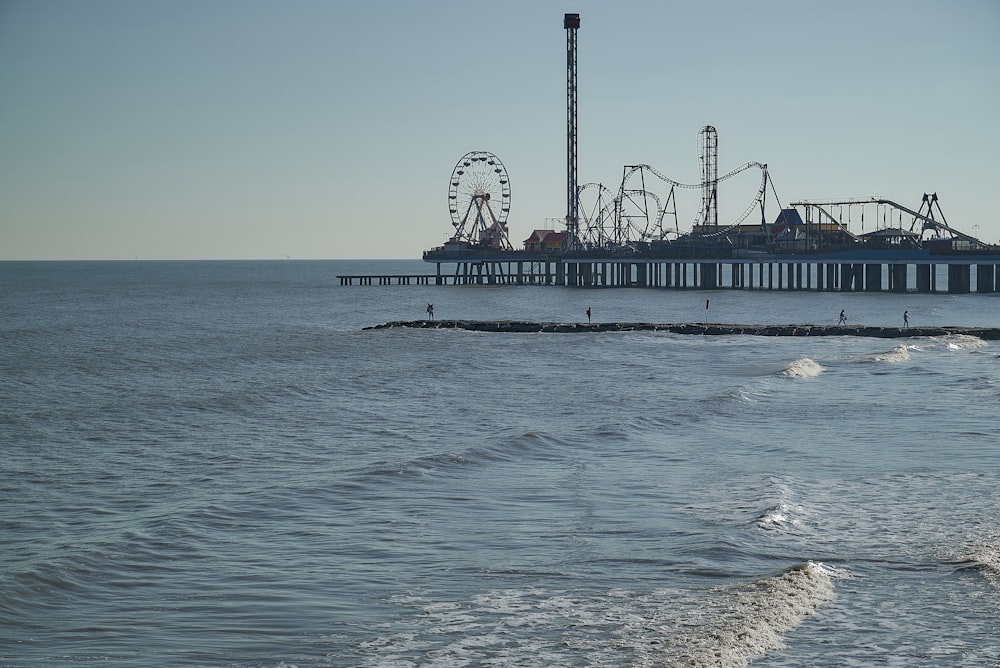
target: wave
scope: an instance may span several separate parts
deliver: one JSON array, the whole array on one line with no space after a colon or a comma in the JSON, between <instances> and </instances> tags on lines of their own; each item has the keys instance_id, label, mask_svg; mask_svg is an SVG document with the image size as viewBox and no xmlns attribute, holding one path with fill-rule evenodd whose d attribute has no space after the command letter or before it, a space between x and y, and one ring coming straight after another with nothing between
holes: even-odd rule
<instances>
[{"instance_id":1,"label":"wave","mask_svg":"<svg viewBox=\"0 0 1000 668\"><path fill-rule=\"evenodd\" d=\"M766 530L776 530L780 531L799 528L802 522L794 515L795 509L788 504L784 503L779 503L769 508L762 513L755 519L754 524L759 528Z\"/></svg>"},{"instance_id":2,"label":"wave","mask_svg":"<svg viewBox=\"0 0 1000 668\"><path fill-rule=\"evenodd\" d=\"M981 573L986 580L995 588L1000 589L1000 538L979 541L970 546L961 563L967 568L971 568Z\"/></svg>"},{"instance_id":3,"label":"wave","mask_svg":"<svg viewBox=\"0 0 1000 668\"><path fill-rule=\"evenodd\" d=\"M660 660L673 665L698 666L713 666L733 668L749 665L753 659L784 647L784 636L798 626L822 604L833 598L833 578L836 572L820 563L808 562L787 570L779 575L729 589L717 590L720 595L694 618L693 629L690 620L681 620L683 643Z\"/></svg>"},{"instance_id":4,"label":"wave","mask_svg":"<svg viewBox=\"0 0 1000 668\"><path fill-rule=\"evenodd\" d=\"M862 361L866 361L880 363L900 363L908 361L911 359L910 351L912 347L905 345L898 345L890 350L875 354L862 358Z\"/></svg>"},{"instance_id":5,"label":"wave","mask_svg":"<svg viewBox=\"0 0 1000 668\"><path fill-rule=\"evenodd\" d=\"M405 665L463 666L495 662L501 665L542 666L577 664L584 656L588 665L653 665L739 667L784 646L784 638L834 595L833 582L838 573L820 563L808 562L753 582L698 591L662 589L642 594L615 589L594 597L578 593L552 593L539 588L483 592L467 601L436 600L410 595L396 597L390 602L416 611L407 629L362 642L357 649L362 666L381 666L405 661Z\"/></svg>"},{"instance_id":6,"label":"wave","mask_svg":"<svg viewBox=\"0 0 1000 668\"><path fill-rule=\"evenodd\" d=\"M794 360L785 365L780 373L786 377L799 378L813 378L817 377L825 371L825 368L810 358L807 357Z\"/></svg>"},{"instance_id":7,"label":"wave","mask_svg":"<svg viewBox=\"0 0 1000 668\"><path fill-rule=\"evenodd\" d=\"M528 431L511 436L503 437L463 449L429 453L398 461L378 460L356 471L356 476L361 478L402 477L437 475L446 475L453 471L471 466L486 465L493 463L554 460L562 457L565 449L573 444L570 439L539 431Z\"/></svg>"},{"instance_id":8,"label":"wave","mask_svg":"<svg viewBox=\"0 0 1000 668\"><path fill-rule=\"evenodd\" d=\"M979 349L987 346L989 344L984 340L974 336L962 334L953 334L942 338L948 348L953 350L966 349Z\"/></svg>"},{"instance_id":9,"label":"wave","mask_svg":"<svg viewBox=\"0 0 1000 668\"><path fill-rule=\"evenodd\" d=\"M860 356L848 358L846 361L866 363L881 363L896 364L910 361L914 352L919 353L930 352L943 349L955 351L962 350L977 350L988 346L988 342L977 337L963 334L953 334L948 336L926 339L918 343L903 344L897 345L888 350Z\"/></svg>"}]
</instances>

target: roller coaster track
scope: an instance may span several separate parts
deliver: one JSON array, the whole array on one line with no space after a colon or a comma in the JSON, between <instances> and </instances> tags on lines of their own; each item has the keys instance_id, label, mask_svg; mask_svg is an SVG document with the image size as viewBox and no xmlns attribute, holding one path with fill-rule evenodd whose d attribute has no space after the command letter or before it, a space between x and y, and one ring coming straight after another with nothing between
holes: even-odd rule
<instances>
[{"instance_id":1,"label":"roller coaster track","mask_svg":"<svg viewBox=\"0 0 1000 668\"><path fill-rule=\"evenodd\" d=\"M596 246L602 246L611 241L613 232L609 232L608 226L616 219L614 213L617 203L616 194L602 184L596 183L586 183L578 187L578 207L583 240ZM584 193L593 190L597 190L597 198L592 208L589 211L581 200Z\"/></svg>"},{"instance_id":2,"label":"roller coaster track","mask_svg":"<svg viewBox=\"0 0 1000 668\"><path fill-rule=\"evenodd\" d=\"M860 198L818 202L812 201L804 201L794 202L789 205L795 207L801 206L808 207L814 207L822 211L832 219L836 220L822 209L822 207L873 204L890 206L914 217L910 230L911 232L917 221L921 221L924 225L924 229L930 227L936 230L942 230L946 231L956 238L974 243L982 243L980 240L971 235L962 232L950 226L943 220L938 220L888 199L879 197L872 197L868 199L860 199Z\"/></svg>"},{"instance_id":3,"label":"roller coaster track","mask_svg":"<svg viewBox=\"0 0 1000 668\"><path fill-rule=\"evenodd\" d=\"M667 213L660 197L655 193L644 188L629 188L628 183L632 177L641 172L647 172L671 188L671 193L667 198L668 203L673 200L673 188L702 189L704 184L690 184L671 179L655 168L647 164L626 166L619 191L615 193L604 185L596 183L586 183L578 187L578 198L582 199L583 194L597 189L597 200L589 210L584 202L579 202L582 241L598 246L610 243L620 245L635 241L662 240L668 234L663 228L663 221ZM726 227L710 232L701 232L699 238L714 238L726 235L745 221L756 207L760 205L765 196L768 179L767 164L752 161L744 164L718 178L717 183L731 178L749 169L758 168L761 172L761 182L757 192L741 215ZM657 205L653 223L641 227L635 224L634 219L641 216L630 216L623 213L626 200L636 202L636 196L652 199ZM700 210L693 224L697 226L703 222L705 212ZM630 238L637 233L639 238Z\"/></svg>"},{"instance_id":4,"label":"roller coaster track","mask_svg":"<svg viewBox=\"0 0 1000 668\"><path fill-rule=\"evenodd\" d=\"M616 193L600 183L587 183L578 187L580 226L581 241L599 247L608 244L622 246L637 241L663 240L667 235L663 228L663 221L668 212L660 196L653 191L642 189L623 189ZM583 200L583 194L593 190L597 190L597 199L590 208ZM655 215L651 217L645 206L645 199L651 199L655 204ZM633 214L625 212L626 202L631 203L639 213ZM673 199L672 194L667 196L667 204ZM644 218L646 223L637 223Z\"/></svg>"},{"instance_id":5,"label":"roller coaster track","mask_svg":"<svg viewBox=\"0 0 1000 668\"><path fill-rule=\"evenodd\" d=\"M847 225L845 225L828 211L824 207L830 205L825 203L817 204L810 205L815 207L820 213L838 226L840 230L850 238L856 241L859 240L858 236L852 233L849 229Z\"/></svg>"},{"instance_id":6,"label":"roller coaster track","mask_svg":"<svg viewBox=\"0 0 1000 668\"><path fill-rule=\"evenodd\" d=\"M757 168L761 170L761 183L756 195L740 216L725 228L709 233L703 233L699 236L709 238L723 236L739 226L761 202L765 194L768 180L767 165L752 160L716 179L717 184L752 168ZM685 184L669 178L651 166L643 164L644 165L635 165L623 176L623 187L634 173L640 170L646 170L669 186L690 189L701 189L704 184ZM693 225L697 226L702 223L705 213L704 211L700 211Z\"/></svg>"}]
</instances>

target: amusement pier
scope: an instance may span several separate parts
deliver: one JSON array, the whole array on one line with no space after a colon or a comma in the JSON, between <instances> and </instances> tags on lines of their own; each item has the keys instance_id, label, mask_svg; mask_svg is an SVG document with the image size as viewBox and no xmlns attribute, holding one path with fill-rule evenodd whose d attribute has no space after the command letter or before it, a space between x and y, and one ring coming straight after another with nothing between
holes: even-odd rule
<instances>
[{"instance_id":1,"label":"amusement pier","mask_svg":"<svg viewBox=\"0 0 1000 668\"><path fill-rule=\"evenodd\" d=\"M748 162L720 176L718 166L719 134L714 126L704 126L698 134L700 182L693 184L680 183L647 164L624 165L617 186L578 182L577 137L577 33L581 23L579 14L565 14L567 103L566 216L557 222L562 229L536 229L516 249L509 239L507 220L511 204L510 178L499 156L487 151L471 151L458 160L449 179L448 201L453 233L443 245L424 252L422 260L435 266L434 273L399 275L340 275L341 285L423 284L428 285L549 285L579 287L609 287L943 293L1000 292L1000 246L987 244L946 221L937 193L925 193L913 207L882 197L798 201L781 205L765 163ZM720 223L718 207L720 187L744 172L759 176L757 192L737 219ZM680 222L676 197L686 191L701 197L696 220Z\"/></svg>"}]
</instances>

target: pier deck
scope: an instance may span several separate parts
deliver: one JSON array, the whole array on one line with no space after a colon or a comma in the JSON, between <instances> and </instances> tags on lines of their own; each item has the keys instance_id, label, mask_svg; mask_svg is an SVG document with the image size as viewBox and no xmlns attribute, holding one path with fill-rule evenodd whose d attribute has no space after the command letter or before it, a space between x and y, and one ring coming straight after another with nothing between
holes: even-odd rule
<instances>
[{"instance_id":1,"label":"pier deck","mask_svg":"<svg viewBox=\"0 0 1000 668\"><path fill-rule=\"evenodd\" d=\"M412 284L421 285L440 284L442 283L436 275L432 274L366 274L364 275L337 275L341 285L349 286L357 284L358 285L408 285Z\"/></svg>"},{"instance_id":2,"label":"pier deck","mask_svg":"<svg viewBox=\"0 0 1000 668\"><path fill-rule=\"evenodd\" d=\"M434 274L339 275L340 285L546 285L597 288L633 287L638 288L770 290L845 292L991 293L1000 292L1000 253L971 253L933 254L928 251L877 252L856 250L837 254L813 254L791 255L759 254L743 257L637 257L623 258L556 256L540 256L517 252L485 256L474 255L449 257L425 256L424 261L436 264Z\"/></svg>"},{"instance_id":3,"label":"pier deck","mask_svg":"<svg viewBox=\"0 0 1000 668\"><path fill-rule=\"evenodd\" d=\"M367 330L378 330L400 328L429 329L456 329L472 331L507 333L574 333L597 332L650 331L697 335L742 335L765 336L846 336L880 338L902 338L965 335L987 340L1000 340L1000 328L950 326L928 327L885 327L854 325L821 325L799 324L775 325L687 323L602 322L596 323L565 323L504 320L500 321L454 320L417 320L388 322L363 328Z\"/></svg>"}]
</instances>

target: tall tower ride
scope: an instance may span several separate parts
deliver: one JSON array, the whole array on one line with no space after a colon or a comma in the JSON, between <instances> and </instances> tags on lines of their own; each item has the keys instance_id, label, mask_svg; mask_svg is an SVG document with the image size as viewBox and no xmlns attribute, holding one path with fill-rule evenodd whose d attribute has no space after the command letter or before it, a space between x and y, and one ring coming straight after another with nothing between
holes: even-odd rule
<instances>
[{"instance_id":1,"label":"tall tower ride","mask_svg":"<svg viewBox=\"0 0 1000 668\"><path fill-rule=\"evenodd\" d=\"M566 215L567 243L572 246L577 246L579 227L577 181L578 166L577 147L577 44L576 33L580 26L580 14L568 13L563 16L567 39L567 211Z\"/></svg>"},{"instance_id":2,"label":"tall tower ride","mask_svg":"<svg viewBox=\"0 0 1000 668\"><path fill-rule=\"evenodd\" d=\"M718 225L718 191L718 138L716 128L712 126L704 126L699 133L699 155L701 166L701 181L702 191L701 214L700 218L703 232L714 231Z\"/></svg>"}]
</instances>

